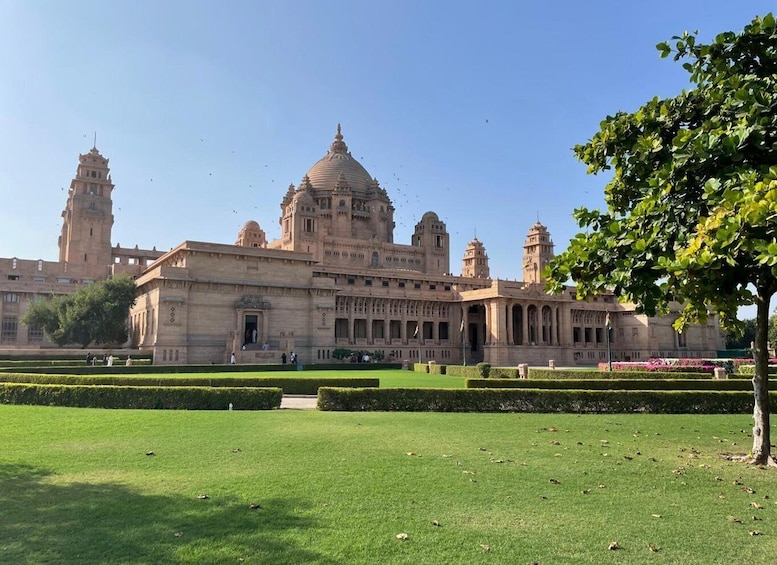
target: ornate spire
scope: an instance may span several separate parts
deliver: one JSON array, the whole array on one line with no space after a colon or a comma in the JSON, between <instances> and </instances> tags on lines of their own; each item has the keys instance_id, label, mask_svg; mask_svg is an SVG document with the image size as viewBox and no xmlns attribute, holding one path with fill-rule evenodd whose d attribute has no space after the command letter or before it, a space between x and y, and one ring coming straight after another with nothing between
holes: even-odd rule
<instances>
[{"instance_id":1,"label":"ornate spire","mask_svg":"<svg viewBox=\"0 0 777 565\"><path fill-rule=\"evenodd\" d=\"M337 132L335 138L330 147L330 153L348 153L348 149L347 146L343 140L343 137L341 133L341 126L338 122L337 128Z\"/></svg>"}]
</instances>

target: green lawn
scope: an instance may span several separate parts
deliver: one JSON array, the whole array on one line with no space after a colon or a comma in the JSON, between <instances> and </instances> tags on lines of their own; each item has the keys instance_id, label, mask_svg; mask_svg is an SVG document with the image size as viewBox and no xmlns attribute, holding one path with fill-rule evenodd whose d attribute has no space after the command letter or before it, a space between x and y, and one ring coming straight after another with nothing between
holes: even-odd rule
<instances>
[{"instance_id":1,"label":"green lawn","mask_svg":"<svg viewBox=\"0 0 777 565\"><path fill-rule=\"evenodd\" d=\"M775 473L728 461L720 455L749 449L749 416L565 415L401 413L325 413L313 411L233 412L146 411L0 406L0 563L264 563L529 564L669 563L673 564L774 563L777 546L777 482ZM607 549L615 541L621 549Z\"/></svg>"}]
</instances>

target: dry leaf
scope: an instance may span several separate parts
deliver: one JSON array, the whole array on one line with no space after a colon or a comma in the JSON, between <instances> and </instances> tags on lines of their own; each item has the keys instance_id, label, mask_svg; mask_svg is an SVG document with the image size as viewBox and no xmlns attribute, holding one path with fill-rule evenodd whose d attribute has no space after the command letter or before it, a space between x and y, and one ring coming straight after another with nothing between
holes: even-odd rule
<instances>
[{"instance_id":1,"label":"dry leaf","mask_svg":"<svg viewBox=\"0 0 777 565\"><path fill-rule=\"evenodd\" d=\"M408 534L404 533L400 533L396 535L396 538L403 541L408 539L409 538Z\"/></svg>"},{"instance_id":2,"label":"dry leaf","mask_svg":"<svg viewBox=\"0 0 777 565\"><path fill-rule=\"evenodd\" d=\"M663 516L660 514L652 514L651 516L654 518L660 518Z\"/></svg>"},{"instance_id":3,"label":"dry leaf","mask_svg":"<svg viewBox=\"0 0 777 565\"><path fill-rule=\"evenodd\" d=\"M584 489L583 491L582 489L582 494L586 495L589 494L590 494L591 490L589 489Z\"/></svg>"},{"instance_id":4,"label":"dry leaf","mask_svg":"<svg viewBox=\"0 0 777 565\"><path fill-rule=\"evenodd\" d=\"M761 532L757 530L753 530L748 532L750 536L760 536L761 534Z\"/></svg>"},{"instance_id":5,"label":"dry leaf","mask_svg":"<svg viewBox=\"0 0 777 565\"><path fill-rule=\"evenodd\" d=\"M750 487L744 486L740 489L749 494L753 494L756 492Z\"/></svg>"},{"instance_id":6,"label":"dry leaf","mask_svg":"<svg viewBox=\"0 0 777 565\"><path fill-rule=\"evenodd\" d=\"M560 445L560 442L557 440L551 440L549 443L552 445Z\"/></svg>"},{"instance_id":7,"label":"dry leaf","mask_svg":"<svg viewBox=\"0 0 777 565\"><path fill-rule=\"evenodd\" d=\"M606 488L606 485L601 483L599 485L598 483L598 488L602 489Z\"/></svg>"},{"instance_id":8,"label":"dry leaf","mask_svg":"<svg viewBox=\"0 0 777 565\"><path fill-rule=\"evenodd\" d=\"M551 427L547 430L549 431L552 432L556 432L559 430L555 427Z\"/></svg>"},{"instance_id":9,"label":"dry leaf","mask_svg":"<svg viewBox=\"0 0 777 565\"><path fill-rule=\"evenodd\" d=\"M654 544L650 543L649 545L648 543L648 549L652 552L657 552L661 549Z\"/></svg>"},{"instance_id":10,"label":"dry leaf","mask_svg":"<svg viewBox=\"0 0 777 565\"><path fill-rule=\"evenodd\" d=\"M608 549L611 550L616 550L621 549L621 546L616 542L618 541L613 541L608 545Z\"/></svg>"},{"instance_id":11,"label":"dry leaf","mask_svg":"<svg viewBox=\"0 0 777 565\"><path fill-rule=\"evenodd\" d=\"M485 544L480 544L480 547L484 550L482 551L488 552L491 550L490 546L489 546Z\"/></svg>"},{"instance_id":12,"label":"dry leaf","mask_svg":"<svg viewBox=\"0 0 777 565\"><path fill-rule=\"evenodd\" d=\"M760 517L753 515L752 518L753 521L760 521L761 519Z\"/></svg>"},{"instance_id":13,"label":"dry leaf","mask_svg":"<svg viewBox=\"0 0 777 565\"><path fill-rule=\"evenodd\" d=\"M181 537L183 536L183 532L182 532L178 531L180 532L175 532L174 535L176 537Z\"/></svg>"},{"instance_id":14,"label":"dry leaf","mask_svg":"<svg viewBox=\"0 0 777 565\"><path fill-rule=\"evenodd\" d=\"M436 520L432 520L431 523L432 525L437 527L441 527L441 524Z\"/></svg>"},{"instance_id":15,"label":"dry leaf","mask_svg":"<svg viewBox=\"0 0 777 565\"><path fill-rule=\"evenodd\" d=\"M155 456L155 452L154 451L150 451L145 453L147 454L145 455L150 456Z\"/></svg>"},{"instance_id":16,"label":"dry leaf","mask_svg":"<svg viewBox=\"0 0 777 565\"><path fill-rule=\"evenodd\" d=\"M410 451L412 452L407 452L406 455L411 456L415 456L416 454L416 452L414 452Z\"/></svg>"},{"instance_id":17,"label":"dry leaf","mask_svg":"<svg viewBox=\"0 0 777 565\"><path fill-rule=\"evenodd\" d=\"M262 508L260 504L255 503L251 503L250 505L249 503L249 509L253 509L253 510Z\"/></svg>"},{"instance_id":18,"label":"dry leaf","mask_svg":"<svg viewBox=\"0 0 777 565\"><path fill-rule=\"evenodd\" d=\"M208 494L200 494L196 496L198 497L196 498L201 499L208 499L210 498Z\"/></svg>"},{"instance_id":19,"label":"dry leaf","mask_svg":"<svg viewBox=\"0 0 777 565\"><path fill-rule=\"evenodd\" d=\"M550 483L555 484L560 484L560 482L559 480L554 478L550 478L549 481Z\"/></svg>"},{"instance_id":20,"label":"dry leaf","mask_svg":"<svg viewBox=\"0 0 777 565\"><path fill-rule=\"evenodd\" d=\"M756 509L763 509L763 506L758 503L759 502L752 501L750 504L750 506Z\"/></svg>"},{"instance_id":21,"label":"dry leaf","mask_svg":"<svg viewBox=\"0 0 777 565\"><path fill-rule=\"evenodd\" d=\"M742 522L743 521L733 516L727 516L728 521L732 523L734 523L741 524Z\"/></svg>"}]
</instances>

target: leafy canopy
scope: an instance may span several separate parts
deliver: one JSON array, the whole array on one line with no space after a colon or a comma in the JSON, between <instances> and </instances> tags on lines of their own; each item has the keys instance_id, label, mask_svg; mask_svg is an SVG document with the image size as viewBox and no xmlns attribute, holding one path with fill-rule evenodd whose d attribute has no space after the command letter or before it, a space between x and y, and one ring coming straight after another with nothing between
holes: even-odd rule
<instances>
[{"instance_id":1,"label":"leafy canopy","mask_svg":"<svg viewBox=\"0 0 777 565\"><path fill-rule=\"evenodd\" d=\"M57 296L33 302L21 321L29 327L41 327L49 338L58 345L79 344L85 347L91 344L110 345L120 344L126 341L128 336L127 320L130 309L135 302L136 285L130 277L122 276L80 287L73 295Z\"/></svg>"},{"instance_id":2,"label":"leafy canopy","mask_svg":"<svg viewBox=\"0 0 777 565\"><path fill-rule=\"evenodd\" d=\"M672 300L685 306L675 326L681 330L693 321L705 321L710 308L719 314L723 326L740 334L743 328L737 317L738 307L754 303L758 297L767 300L777 289L777 42L774 17L770 14L755 19L740 33L721 33L709 44L696 43L696 34L686 33L656 47L664 58L674 53L674 61L682 61L695 87L669 99L654 98L633 113L621 112L606 118L590 142L574 147L575 156L587 165L589 174L612 170L612 178L605 188L606 211L578 208L573 215L584 232L574 236L568 249L553 260L546 271L549 291L560 292L571 278L581 299L608 289L650 315L665 314Z\"/></svg>"}]
</instances>

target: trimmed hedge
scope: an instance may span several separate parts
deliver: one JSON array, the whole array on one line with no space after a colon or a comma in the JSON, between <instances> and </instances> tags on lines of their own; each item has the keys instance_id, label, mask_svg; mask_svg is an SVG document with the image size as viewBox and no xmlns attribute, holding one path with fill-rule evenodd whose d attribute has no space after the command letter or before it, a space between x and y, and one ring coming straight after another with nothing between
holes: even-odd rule
<instances>
[{"instance_id":1,"label":"trimmed hedge","mask_svg":"<svg viewBox=\"0 0 777 565\"><path fill-rule=\"evenodd\" d=\"M183 387L201 386L210 387L224 387L279 388L286 394L315 395L321 386L353 387L380 387L380 378L359 378L337 377L328 378L264 377L221 377L217 378L199 377L157 377L101 375L97 376L60 375L17 373L0 374L0 382L9 382L35 384L50 384L100 386L128 386Z\"/></svg>"},{"instance_id":2,"label":"trimmed hedge","mask_svg":"<svg viewBox=\"0 0 777 565\"><path fill-rule=\"evenodd\" d=\"M324 411L385 411L482 412L573 413L589 413L742 414L753 413L753 394L746 392L671 391L592 391L570 390L502 389L352 389L321 387L318 396L318 409ZM771 393L769 401L777 401L777 393Z\"/></svg>"},{"instance_id":3,"label":"trimmed hedge","mask_svg":"<svg viewBox=\"0 0 777 565\"><path fill-rule=\"evenodd\" d=\"M280 408L283 392L278 388L190 387L153 387L59 385L0 383L0 404L38 405L95 408L152 409L228 410L231 404L234 410L267 410Z\"/></svg>"},{"instance_id":4,"label":"trimmed hedge","mask_svg":"<svg viewBox=\"0 0 777 565\"><path fill-rule=\"evenodd\" d=\"M444 375L448 373L446 373L447 365L441 364L431 363L433 364L429 364L429 374L437 374Z\"/></svg>"},{"instance_id":5,"label":"trimmed hedge","mask_svg":"<svg viewBox=\"0 0 777 565\"><path fill-rule=\"evenodd\" d=\"M753 392L753 387L751 381L741 380L657 379L572 379L552 380L524 379L503 381L490 379L466 379L466 388L504 388L585 390L668 390L746 391ZM777 390L777 381L773 381L769 383L770 390Z\"/></svg>"},{"instance_id":6,"label":"trimmed hedge","mask_svg":"<svg viewBox=\"0 0 777 565\"><path fill-rule=\"evenodd\" d=\"M250 365L246 364L167 365L121 365L107 366L103 365L89 366L83 364L79 366L59 367L48 367L44 366L12 368L6 367L0 367L0 373L5 372L51 374L92 375L133 374L166 374L244 372L279 372L298 371L297 365L285 364ZM340 371L361 370L378 370L387 368L401 369L401 365L389 364L357 363L353 364L332 364L306 365L310 370L336 370Z\"/></svg>"},{"instance_id":7,"label":"trimmed hedge","mask_svg":"<svg viewBox=\"0 0 777 565\"><path fill-rule=\"evenodd\" d=\"M594 370L569 370L557 369L529 368L529 379L547 380L564 379L657 379L656 372L646 371L613 371L613 372ZM681 378L684 379L712 379L711 374L702 372L692 373L683 372Z\"/></svg>"},{"instance_id":8,"label":"trimmed hedge","mask_svg":"<svg viewBox=\"0 0 777 565\"><path fill-rule=\"evenodd\" d=\"M476 366L470 365L466 366L460 365L448 365L446 368L446 374L452 376L471 378L475 379L480 378L480 374Z\"/></svg>"}]
</instances>

